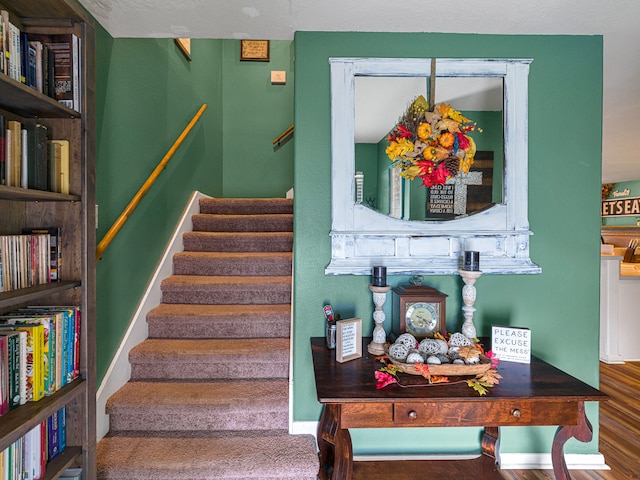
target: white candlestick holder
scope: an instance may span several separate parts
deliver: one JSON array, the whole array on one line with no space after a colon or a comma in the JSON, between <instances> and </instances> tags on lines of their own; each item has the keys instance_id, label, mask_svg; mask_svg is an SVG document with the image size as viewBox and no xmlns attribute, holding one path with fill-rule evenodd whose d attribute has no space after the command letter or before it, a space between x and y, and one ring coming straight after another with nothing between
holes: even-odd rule
<instances>
[{"instance_id":1,"label":"white candlestick holder","mask_svg":"<svg viewBox=\"0 0 640 480\"><path fill-rule=\"evenodd\" d=\"M464 321L461 330L462 334L471 339L477 338L477 334L475 326L473 322L473 318L475 310L474 305L476 298L476 292L475 283L478 278L482 275L482 271L475 271L459 269L459 273L465 284L462 289L462 297L464 304L462 308L465 320Z\"/></svg>"},{"instance_id":2,"label":"white candlestick holder","mask_svg":"<svg viewBox=\"0 0 640 480\"><path fill-rule=\"evenodd\" d=\"M386 341L386 333L383 326L386 317L383 310L383 306L386 300L387 294L391 287L389 286L375 286L370 284L369 288L372 293L375 309L373 313L373 319L375 323L372 340L368 346L368 352L373 355L383 355L385 352L384 348Z\"/></svg>"}]
</instances>

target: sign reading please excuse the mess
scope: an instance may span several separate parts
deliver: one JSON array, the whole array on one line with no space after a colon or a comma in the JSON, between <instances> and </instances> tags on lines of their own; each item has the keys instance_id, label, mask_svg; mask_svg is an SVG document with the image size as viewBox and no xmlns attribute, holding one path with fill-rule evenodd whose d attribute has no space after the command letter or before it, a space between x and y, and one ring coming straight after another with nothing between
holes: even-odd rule
<instances>
[{"instance_id":1,"label":"sign reading please excuse the mess","mask_svg":"<svg viewBox=\"0 0 640 480\"><path fill-rule=\"evenodd\" d=\"M530 363L531 349L531 331L527 328L496 326L492 326L492 352L495 357L502 361L509 361L521 363Z\"/></svg>"}]
</instances>

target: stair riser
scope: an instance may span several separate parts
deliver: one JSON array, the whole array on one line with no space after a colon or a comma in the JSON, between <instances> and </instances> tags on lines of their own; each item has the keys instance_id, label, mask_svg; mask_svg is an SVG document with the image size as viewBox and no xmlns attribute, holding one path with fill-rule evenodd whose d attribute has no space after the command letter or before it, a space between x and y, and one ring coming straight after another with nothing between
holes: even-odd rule
<instances>
[{"instance_id":1,"label":"stair riser","mask_svg":"<svg viewBox=\"0 0 640 480\"><path fill-rule=\"evenodd\" d=\"M248 415L247 412L252 410L241 410L194 407L172 408L154 407L154 410L129 408L126 414L122 413L107 412L110 416L110 424L112 433L131 431L165 432L172 431L192 431L209 432L213 435L220 431L233 431L286 429L288 425L288 416L286 404L276 411L262 411Z\"/></svg>"},{"instance_id":2,"label":"stair riser","mask_svg":"<svg viewBox=\"0 0 640 480\"><path fill-rule=\"evenodd\" d=\"M228 358L222 358L218 361L211 362L211 358L207 363L199 362L182 361L173 357L161 359L156 359L152 362L139 363L132 358L131 363L131 377L132 381L156 380L216 380L232 378L237 379L270 378L288 378L289 368L288 362L279 362L275 360L270 362L265 362L257 358L255 362L238 363Z\"/></svg>"},{"instance_id":3,"label":"stair riser","mask_svg":"<svg viewBox=\"0 0 640 480\"><path fill-rule=\"evenodd\" d=\"M191 288L179 288L180 286L166 289L162 288L162 302L173 304L198 304L202 305L223 304L283 304L291 302L291 293L290 289L269 288L256 287L255 289L247 288L242 289L224 285L208 285L202 288L193 287Z\"/></svg>"},{"instance_id":4,"label":"stair riser","mask_svg":"<svg viewBox=\"0 0 640 480\"><path fill-rule=\"evenodd\" d=\"M275 276L286 275L290 276L292 272L291 259L286 257L280 258L254 258L250 257L226 259L222 258L192 258L186 255L176 255L174 258L174 274L181 275L193 275L246 276L273 275Z\"/></svg>"},{"instance_id":5,"label":"stair riser","mask_svg":"<svg viewBox=\"0 0 640 480\"><path fill-rule=\"evenodd\" d=\"M293 215L274 215L269 218L256 217L234 216L233 218L215 215L201 214L197 214L192 216L193 231L228 232L289 232L293 230Z\"/></svg>"},{"instance_id":6,"label":"stair riser","mask_svg":"<svg viewBox=\"0 0 640 480\"><path fill-rule=\"evenodd\" d=\"M204 231L199 233L189 232L183 236L184 251L200 252L204 251L215 252L292 252L293 240L292 234L287 233L276 236L261 236L257 232L254 238L248 238L237 236L232 238L222 235L218 236L213 233L206 235Z\"/></svg>"},{"instance_id":7,"label":"stair riser","mask_svg":"<svg viewBox=\"0 0 640 480\"><path fill-rule=\"evenodd\" d=\"M201 213L222 214L262 214L293 213L293 203L292 199L264 199L215 198L211 199L200 199L199 206Z\"/></svg>"},{"instance_id":8,"label":"stair riser","mask_svg":"<svg viewBox=\"0 0 640 480\"><path fill-rule=\"evenodd\" d=\"M149 338L183 338L187 339L208 338L275 338L288 337L290 333L290 317L278 319L266 318L253 318L196 318L178 321L171 318L161 318L147 319Z\"/></svg>"}]
</instances>

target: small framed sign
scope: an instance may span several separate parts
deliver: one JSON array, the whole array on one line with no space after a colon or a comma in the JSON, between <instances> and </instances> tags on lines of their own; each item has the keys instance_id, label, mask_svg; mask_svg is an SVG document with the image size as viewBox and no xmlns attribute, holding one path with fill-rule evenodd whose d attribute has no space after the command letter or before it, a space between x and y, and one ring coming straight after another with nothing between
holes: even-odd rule
<instances>
[{"instance_id":1,"label":"small framed sign","mask_svg":"<svg viewBox=\"0 0 640 480\"><path fill-rule=\"evenodd\" d=\"M269 40L240 40L240 61L261 61L268 62L270 58L269 54L270 48Z\"/></svg>"},{"instance_id":2,"label":"small framed sign","mask_svg":"<svg viewBox=\"0 0 640 480\"><path fill-rule=\"evenodd\" d=\"M336 361L341 363L358 358L362 357L362 322L361 318L349 318L351 319L340 320L336 322Z\"/></svg>"},{"instance_id":3,"label":"small framed sign","mask_svg":"<svg viewBox=\"0 0 640 480\"><path fill-rule=\"evenodd\" d=\"M531 332L529 328L497 326L495 324L492 328L492 354L501 361L508 361L520 363L530 363L531 351Z\"/></svg>"}]
</instances>

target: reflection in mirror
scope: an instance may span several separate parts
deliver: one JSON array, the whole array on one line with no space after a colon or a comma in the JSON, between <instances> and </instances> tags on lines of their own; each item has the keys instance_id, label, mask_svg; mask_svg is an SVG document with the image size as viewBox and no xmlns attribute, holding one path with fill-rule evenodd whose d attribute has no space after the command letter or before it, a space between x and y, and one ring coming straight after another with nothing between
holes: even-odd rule
<instances>
[{"instance_id":1,"label":"reflection in mirror","mask_svg":"<svg viewBox=\"0 0 640 480\"><path fill-rule=\"evenodd\" d=\"M442 103L448 104L476 123L482 131L469 132L478 147L475 158L468 174L458 174L447 180L446 185L436 185L430 188L423 186L419 177L412 180L401 177L398 168L393 168L392 163L386 152L389 134L414 100L419 96L430 99L429 77L399 77L355 76L355 121L354 132L356 177L361 184L356 186L357 202L386 215L407 220L450 220L482 211L503 200L502 183L504 156L503 117L503 79L493 77L474 77L470 78L450 77L436 79L434 91L435 105Z\"/></svg>"},{"instance_id":2,"label":"reflection in mirror","mask_svg":"<svg viewBox=\"0 0 640 480\"><path fill-rule=\"evenodd\" d=\"M361 153L375 146L393 129L417 93L422 95L433 64L430 58L330 58L331 76L331 259L324 272L329 275L371 275L372 265L384 265L389 274L458 274L464 250L480 251L480 268L485 273L516 274L536 274L542 271L529 257L528 190L528 87L529 59L439 59L435 60L438 82L434 90L437 97L451 102L455 109L464 108L484 131L477 136L482 149L477 151L476 168L485 160L494 161L490 171L482 172L483 178L491 178L491 200L475 214L469 214L471 203L465 202L466 214L455 213L446 220L435 217L435 207L427 219L411 220L414 208L421 212L430 207L426 198L415 200L411 189L392 172L384 173L390 162L380 154ZM493 92L501 109L465 103L468 99L485 100L477 91ZM373 120L384 119L384 124L366 140L359 131L367 131L360 119ZM470 85L457 89L465 94L449 94L440 78L461 83L469 79ZM408 83L377 92L378 79L396 82L399 78ZM361 80L371 81L375 96L368 99L360 86ZM356 169L356 150L367 160ZM420 172L424 182L434 172ZM397 110L392 111L382 107L387 103ZM466 165L468 150L459 165ZM363 106L356 108L356 94ZM390 96L400 93L401 97L394 100ZM491 83L489 87L480 86L485 81ZM366 207L368 201L377 209ZM439 196L440 203L449 197ZM380 111L391 111L386 117Z\"/></svg>"}]
</instances>

